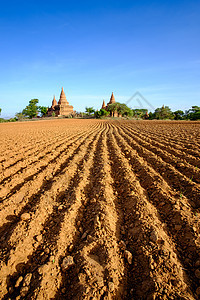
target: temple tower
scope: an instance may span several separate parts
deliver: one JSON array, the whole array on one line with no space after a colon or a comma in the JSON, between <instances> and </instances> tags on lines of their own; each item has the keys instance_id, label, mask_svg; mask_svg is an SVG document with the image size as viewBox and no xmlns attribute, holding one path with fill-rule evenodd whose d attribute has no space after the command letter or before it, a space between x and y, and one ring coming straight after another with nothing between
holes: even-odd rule
<instances>
[{"instance_id":1,"label":"temple tower","mask_svg":"<svg viewBox=\"0 0 200 300\"><path fill-rule=\"evenodd\" d=\"M102 109L106 109L105 101L103 99Z\"/></svg>"},{"instance_id":2,"label":"temple tower","mask_svg":"<svg viewBox=\"0 0 200 300\"><path fill-rule=\"evenodd\" d=\"M63 87L62 88L59 101L58 104L59 105L69 105L69 102L67 101L66 96L64 92Z\"/></svg>"},{"instance_id":3,"label":"temple tower","mask_svg":"<svg viewBox=\"0 0 200 300\"><path fill-rule=\"evenodd\" d=\"M113 92L112 91L111 99L110 97L110 102L107 104L111 104L116 102L115 99Z\"/></svg>"},{"instance_id":4,"label":"temple tower","mask_svg":"<svg viewBox=\"0 0 200 300\"><path fill-rule=\"evenodd\" d=\"M50 107L54 108L57 104L57 100L56 102L55 95L52 102L52 106Z\"/></svg>"},{"instance_id":5,"label":"temple tower","mask_svg":"<svg viewBox=\"0 0 200 300\"><path fill-rule=\"evenodd\" d=\"M62 88L59 101L58 104L58 115L68 115L73 113L73 106L69 105L69 103L66 98L66 96L64 92L63 87Z\"/></svg>"}]
</instances>

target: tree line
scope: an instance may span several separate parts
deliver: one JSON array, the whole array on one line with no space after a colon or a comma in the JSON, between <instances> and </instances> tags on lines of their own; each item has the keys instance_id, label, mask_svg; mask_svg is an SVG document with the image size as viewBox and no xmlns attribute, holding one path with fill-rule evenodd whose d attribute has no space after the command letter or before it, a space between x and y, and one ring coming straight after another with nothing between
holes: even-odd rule
<instances>
[{"instance_id":1,"label":"tree line","mask_svg":"<svg viewBox=\"0 0 200 300\"><path fill-rule=\"evenodd\" d=\"M132 117L138 119L147 119L151 120L155 119L160 120L167 120L165 119L174 120L200 120L200 107L198 106L193 106L188 110L185 111L185 112L181 110L177 110L173 112L169 107L170 106L164 106L164 105L160 108L156 108L154 112L149 112L148 114L148 109L132 109L127 106L128 105L121 103L118 102L108 105L107 109L100 109L99 111L95 111L93 107L86 107L86 112L87 112L91 115L93 112L97 119L98 118L105 117L111 115L113 115L113 113L117 112L118 116L127 117Z\"/></svg>"},{"instance_id":2,"label":"tree line","mask_svg":"<svg viewBox=\"0 0 200 300\"><path fill-rule=\"evenodd\" d=\"M115 116L131 118L138 119L146 119L151 120L155 119L160 120L167 120L165 119L174 120L200 120L200 106L193 106L188 110L184 111L180 110L173 111L167 106L163 106L159 108L156 108L154 112L148 112L148 109L143 108L139 109L133 109L129 108L126 104L117 102L108 105L106 109L95 110L93 107L85 107L85 113L79 113L74 115L74 117L87 117L104 118L110 116ZM15 117L8 120L5 120L0 118L0 122L7 121L15 121L22 120L27 118L31 119L36 117L40 114L40 117L46 117L48 108L44 106L38 106L39 100L37 99L31 99L26 107L20 112L16 113ZM0 109L0 115L1 113L1 107Z\"/></svg>"}]
</instances>

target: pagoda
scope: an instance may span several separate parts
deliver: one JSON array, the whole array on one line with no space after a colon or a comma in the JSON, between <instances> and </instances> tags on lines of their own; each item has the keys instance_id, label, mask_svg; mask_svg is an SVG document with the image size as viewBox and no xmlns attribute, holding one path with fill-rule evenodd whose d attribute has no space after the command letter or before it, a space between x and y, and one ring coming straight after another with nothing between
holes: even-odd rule
<instances>
[{"instance_id":1,"label":"pagoda","mask_svg":"<svg viewBox=\"0 0 200 300\"><path fill-rule=\"evenodd\" d=\"M115 98L113 92L112 93L109 103L107 105L111 104L116 103Z\"/></svg>"},{"instance_id":2,"label":"pagoda","mask_svg":"<svg viewBox=\"0 0 200 300\"><path fill-rule=\"evenodd\" d=\"M110 99L110 100L107 104L107 105L105 105L105 101L103 99L103 103L101 109L109 110L108 109L108 105L112 104L116 103L115 98L113 92L112 93ZM119 116L117 112L118 111L113 111L115 112L110 112L110 116L117 117Z\"/></svg>"},{"instance_id":3,"label":"pagoda","mask_svg":"<svg viewBox=\"0 0 200 300\"><path fill-rule=\"evenodd\" d=\"M105 100L103 100L102 108L100 109L106 109Z\"/></svg>"},{"instance_id":4,"label":"pagoda","mask_svg":"<svg viewBox=\"0 0 200 300\"><path fill-rule=\"evenodd\" d=\"M63 87L62 88L59 101L57 102L55 98L55 95L52 102L52 106L48 109L48 113L47 111L48 116L52 116L54 114L56 116L65 116L70 115L74 113L72 104L70 106L69 103L66 98L66 96L64 92Z\"/></svg>"}]
</instances>

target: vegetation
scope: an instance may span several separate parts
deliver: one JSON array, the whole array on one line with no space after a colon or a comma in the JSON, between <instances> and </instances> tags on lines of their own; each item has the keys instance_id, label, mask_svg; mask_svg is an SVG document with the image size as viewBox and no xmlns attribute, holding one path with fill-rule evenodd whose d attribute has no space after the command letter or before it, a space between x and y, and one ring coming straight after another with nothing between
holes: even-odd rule
<instances>
[{"instance_id":1,"label":"vegetation","mask_svg":"<svg viewBox=\"0 0 200 300\"><path fill-rule=\"evenodd\" d=\"M32 119L32 118L37 116L38 115L39 107L37 105L39 101L38 99L33 99L29 101L29 106L28 104L24 110L23 108L22 114L30 119Z\"/></svg>"},{"instance_id":2,"label":"vegetation","mask_svg":"<svg viewBox=\"0 0 200 300\"><path fill-rule=\"evenodd\" d=\"M109 112L104 109L100 109L100 111L96 111L95 113L95 117L98 118L100 118L105 117L109 115Z\"/></svg>"},{"instance_id":3,"label":"vegetation","mask_svg":"<svg viewBox=\"0 0 200 300\"><path fill-rule=\"evenodd\" d=\"M21 121L27 118L25 116L22 112L17 113L15 114L15 118L19 121Z\"/></svg>"},{"instance_id":4,"label":"vegetation","mask_svg":"<svg viewBox=\"0 0 200 300\"><path fill-rule=\"evenodd\" d=\"M133 112L133 117L138 118L144 118L146 114L147 112L148 114L148 109L134 109L132 110Z\"/></svg>"},{"instance_id":5,"label":"vegetation","mask_svg":"<svg viewBox=\"0 0 200 300\"><path fill-rule=\"evenodd\" d=\"M113 117L116 112L119 116L133 116L133 112L126 104L117 102L115 103L109 104L107 109L110 113L111 117L112 115Z\"/></svg>"},{"instance_id":6,"label":"vegetation","mask_svg":"<svg viewBox=\"0 0 200 300\"><path fill-rule=\"evenodd\" d=\"M161 108L157 108L154 113L150 112L149 115L149 119L155 119L162 120L166 119L175 120L200 120L200 107L196 106L192 106L192 108L187 111L185 111L185 114L182 110L178 110L174 112L170 111L172 110L167 106L162 106Z\"/></svg>"},{"instance_id":7,"label":"vegetation","mask_svg":"<svg viewBox=\"0 0 200 300\"><path fill-rule=\"evenodd\" d=\"M86 107L85 110L90 116L92 114L95 113L95 109L92 107Z\"/></svg>"},{"instance_id":8,"label":"vegetation","mask_svg":"<svg viewBox=\"0 0 200 300\"><path fill-rule=\"evenodd\" d=\"M186 119L195 120L200 120L200 107L196 106L192 106L192 108L187 111L186 110L185 117Z\"/></svg>"},{"instance_id":9,"label":"vegetation","mask_svg":"<svg viewBox=\"0 0 200 300\"><path fill-rule=\"evenodd\" d=\"M1 114L2 109L0 107L0 116Z\"/></svg>"},{"instance_id":10,"label":"vegetation","mask_svg":"<svg viewBox=\"0 0 200 300\"><path fill-rule=\"evenodd\" d=\"M42 117L46 116L48 108L44 106L39 106L38 109L39 107L39 112L40 112Z\"/></svg>"}]
</instances>

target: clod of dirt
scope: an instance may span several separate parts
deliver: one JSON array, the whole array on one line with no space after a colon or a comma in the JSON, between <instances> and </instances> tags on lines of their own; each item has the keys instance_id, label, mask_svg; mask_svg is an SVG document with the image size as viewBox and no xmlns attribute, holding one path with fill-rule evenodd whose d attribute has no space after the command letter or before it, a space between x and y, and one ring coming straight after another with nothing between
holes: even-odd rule
<instances>
[{"instance_id":1,"label":"clod of dirt","mask_svg":"<svg viewBox=\"0 0 200 300\"><path fill-rule=\"evenodd\" d=\"M68 249L69 252L72 252L74 247L73 248L73 244L71 244Z\"/></svg>"},{"instance_id":2,"label":"clod of dirt","mask_svg":"<svg viewBox=\"0 0 200 300\"><path fill-rule=\"evenodd\" d=\"M43 241L42 240L42 234L41 234L37 236L36 235L36 240L39 242Z\"/></svg>"},{"instance_id":3,"label":"clod of dirt","mask_svg":"<svg viewBox=\"0 0 200 300\"><path fill-rule=\"evenodd\" d=\"M119 243L120 248L124 250L126 249L126 244L122 239Z\"/></svg>"},{"instance_id":4,"label":"clod of dirt","mask_svg":"<svg viewBox=\"0 0 200 300\"><path fill-rule=\"evenodd\" d=\"M200 265L200 260L197 260L195 264L195 267L199 267Z\"/></svg>"},{"instance_id":5,"label":"clod of dirt","mask_svg":"<svg viewBox=\"0 0 200 300\"><path fill-rule=\"evenodd\" d=\"M132 253L127 250L125 250L124 255L125 253L125 258L126 258L129 264L132 264Z\"/></svg>"},{"instance_id":6,"label":"clod of dirt","mask_svg":"<svg viewBox=\"0 0 200 300\"><path fill-rule=\"evenodd\" d=\"M114 283L113 282L109 282L108 284L109 292L113 292L114 290Z\"/></svg>"},{"instance_id":7,"label":"clod of dirt","mask_svg":"<svg viewBox=\"0 0 200 300\"><path fill-rule=\"evenodd\" d=\"M24 287L22 287L20 291L20 295L23 297L25 297L28 292L29 288L26 286Z\"/></svg>"},{"instance_id":8,"label":"clod of dirt","mask_svg":"<svg viewBox=\"0 0 200 300\"><path fill-rule=\"evenodd\" d=\"M150 239L152 242L157 242L158 240L158 235L156 231L154 230L151 232Z\"/></svg>"},{"instance_id":9,"label":"clod of dirt","mask_svg":"<svg viewBox=\"0 0 200 300\"><path fill-rule=\"evenodd\" d=\"M72 256L68 256L64 258L62 263L61 267L63 271L67 271L69 268L75 264Z\"/></svg>"},{"instance_id":10,"label":"clod of dirt","mask_svg":"<svg viewBox=\"0 0 200 300\"><path fill-rule=\"evenodd\" d=\"M24 220L25 221L30 219L30 214L28 213L23 213L21 216L21 220Z\"/></svg>"},{"instance_id":11,"label":"clod of dirt","mask_svg":"<svg viewBox=\"0 0 200 300\"><path fill-rule=\"evenodd\" d=\"M195 272L195 276L199 279L200 279L200 270L198 268Z\"/></svg>"},{"instance_id":12,"label":"clod of dirt","mask_svg":"<svg viewBox=\"0 0 200 300\"><path fill-rule=\"evenodd\" d=\"M23 277L21 275L17 280L15 286L16 288L19 287L19 286L23 280Z\"/></svg>"},{"instance_id":13,"label":"clod of dirt","mask_svg":"<svg viewBox=\"0 0 200 300\"><path fill-rule=\"evenodd\" d=\"M181 231L182 226L180 225L175 225L175 230L179 231L180 229Z\"/></svg>"},{"instance_id":14,"label":"clod of dirt","mask_svg":"<svg viewBox=\"0 0 200 300\"><path fill-rule=\"evenodd\" d=\"M29 286L31 281L32 275L33 274L30 273L26 274L26 275L23 282L23 286Z\"/></svg>"},{"instance_id":15,"label":"clod of dirt","mask_svg":"<svg viewBox=\"0 0 200 300\"><path fill-rule=\"evenodd\" d=\"M10 286L8 290L10 295L11 294L15 291L14 290L13 286Z\"/></svg>"},{"instance_id":16,"label":"clod of dirt","mask_svg":"<svg viewBox=\"0 0 200 300\"><path fill-rule=\"evenodd\" d=\"M85 239L87 235L87 232L84 232L81 238L81 239Z\"/></svg>"},{"instance_id":17,"label":"clod of dirt","mask_svg":"<svg viewBox=\"0 0 200 300\"><path fill-rule=\"evenodd\" d=\"M200 296L200 288L199 286L196 290L197 297L198 296Z\"/></svg>"}]
</instances>

